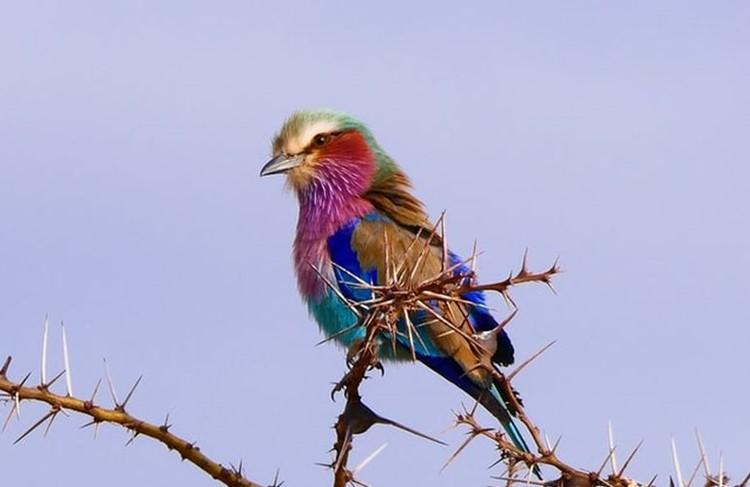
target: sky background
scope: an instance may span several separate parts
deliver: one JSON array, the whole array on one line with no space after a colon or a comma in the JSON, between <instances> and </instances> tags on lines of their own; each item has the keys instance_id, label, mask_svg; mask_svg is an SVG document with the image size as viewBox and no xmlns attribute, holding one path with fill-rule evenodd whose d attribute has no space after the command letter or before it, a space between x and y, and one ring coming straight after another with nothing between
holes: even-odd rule
<instances>
[{"instance_id":1,"label":"sky background","mask_svg":"<svg viewBox=\"0 0 750 487\"><path fill-rule=\"evenodd\" d=\"M513 294L521 309L509 330L521 361L553 339L557 345L515 380L531 416L553 440L561 435L560 457L579 468L596 469L605 457L607 421L613 422L621 460L641 439L645 442L629 473L646 482L656 473L664 486L671 471L670 439L676 439L686 471L698 460L693 429L701 430L715 471L720 451L735 481L748 473L750 308L747 304L750 267L750 3L739 1L430 2L214 2L180 1L152 2L3 2L0 17L0 355L13 355L12 379L38 371L44 315L52 320L51 369L62 370L59 322L67 324L75 394L88 398L108 359L120 397L141 373L145 376L129 411L158 424L169 411L174 432L194 441L216 461L243 463L250 480L270 484L277 468L288 486L330 485L330 472L314 464L328 461L334 435L330 428L344 403L329 400L330 384L344 372L343 352L332 345L314 347L321 337L297 294L290 257L297 208L281 177L259 179L272 136L293 109L325 106L350 112L367 122L384 148L404 167L433 218L447 210L448 237L455 252L468 255L475 238L483 252L478 268L484 281L503 279L528 247L531 268L542 270L558 256L565 273L556 278L557 297L541 286L525 286ZM356 440L352 466L385 442L389 446L360 476L371 485L486 486L499 473L492 444L477 440L443 474L437 471L464 437L463 430L444 432L467 397L422 366L400 365L365 383L365 401L377 411L450 443L444 448L381 426ZM126 448L128 434L105 426L95 441L83 417L59 418L45 440L39 430L15 447L11 442L44 413L44 408L23 403L21 419L0 436L0 467L5 485L215 485L211 479L152 440L140 438ZM0 403L1 420L11 408ZM112 405L103 389L98 400Z\"/></svg>"}]
</instances>

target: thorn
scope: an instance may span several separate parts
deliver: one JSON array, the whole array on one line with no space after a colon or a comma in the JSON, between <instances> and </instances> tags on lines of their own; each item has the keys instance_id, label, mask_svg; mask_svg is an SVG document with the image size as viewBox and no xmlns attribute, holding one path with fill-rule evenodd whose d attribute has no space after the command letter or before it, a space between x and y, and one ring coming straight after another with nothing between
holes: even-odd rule
<instances>
[{"instance_id":1,"label":"thorn","mask_svg":"<svg viewBox=\"0 0 750 487\"><path fill-rule=\"evenodd\" d=\"M518 309L514 309L505 319L501 321L497 327L496 326L494 331L496 335L500 333L514 318L517 314L519 310Z\"/></svg>"},{"instance_id":2,"label":"thorn","mask_svg":"<svg viewBox=\"0 0 750 487\"><path fill-rule=\"evenodd\" d=\"M123 402L119 407L120 410L123 411L128 403L137 387L141 381L143 377L143 375L141 375L136 381L126 396L125 400Z\"/></svg>"},{"instance_id":3,"label":"thorn","mask_svg":"<svg viewBox=\"0 0 750 487\"><path fill-rule=\"evenodd\" d=\"M557 274L563 272L561 268L559 266L559 261L560 257L558 256L557 256L554 261L550 268L548 269L547 273L552 274Z\"/></svg>"},{"instance_id":4,"label":"thorn","mask_svg":"<svg viewBox=\"0 0 750 487\"><path fill-rule=\"evenodd\" d=\"M524 276L529 274L527 266L528 250L528 248L525 248L522 259L521 268L519 272L516 277L519 277Z\"/></svg>"},{"instance_id":5,"label":"thorn","mask_svg":"<svg viewBox=\"0 0 750 487\"><path fill-rule=\"evenodd\" d=\"M414 303L420 308L425 311L436 319L440 322L444 324L449 328L456 332L471 343L477 342L472 336L467 334L466 332L455 326L455 325L440 314L430 306L426 305L423 301L419 300Z\"/></svg>"},{"instance_id":6,"label":"thorn","mask_svg":"<svg viewBox=\"0 0 750 487\"><path fill-rule=\"evenodd\" d=\"M127 441L125 445L126 447L133 443L135 439L140 433L137 431L132 431L131 436L131 438Z\"/></svg>"},{"instance_id":7,"label":"thorn","mask_svg":"<svg viewBox=\"0 0 750 487\"><path fill-rule=\"evenodd\" d=\"M52 416L56 414L55 409L51 410L33 425L28 429L19 437L15 440L13 444L17 444L21 441L27 436L35 429L46 421Z\"/></svg>"},{"instance_id":8,"label":"thorn","mask_svg":"<svg viewBox=\"0 0 750 487\"><path fill-rule=\"evenodd\" d=\"M552 280L546 279L543 282L550 290L556 297L558 294L551 281Z\"/></svg>"},{"instance_id":9,"label":"thorn","mask_svg":"<svg viewBox=\"0 0 750 487\"><path fill-rule=\"evenodd\" d=\"M31 376L31 372L29 372L22 380L18 385L19 388L23 387L27 381L30 377Z\"/></svg>"},{"instance_id":10,"label":"thorn","mask_svg":"<svg viewBox=\"0 0 750 487\"><path fill-rule=\"evenodd\" d=\"M60 409L56 409L52 415L51 416L44 433L42 436L46 438L56 417L57 417L57 413L61 411Z\"/></svg>"},{"instance_id":11,"label":"thorn","mask_svg":"<svg viewBox=\"0 0 750 487\"><path fill-rule=\"evenodd\" d=\"M718 483L718 487L724 487L724 469L723 454L724 453L720 452L719 459L719 470Z\"/></svg>"},{"instance_id":12,"label":"thorn","mask_svg":"<svg viewBox=\"0 0 750 487\"><path fill-rule=\"evenodd\" d=\"M526 485L529 486L531 485L532 478L532 472L537 474L537 475L541 481L541 475L538 469L538 467L534 462L528 469L526 479Z\"/></svg>"},{"instance_id":13,"label":"thorn","mask_svg":"<svg viewBox=\"0 0 750 487\"><path fill-rule=\"evenodd\" d=\"M355 485L357 485L361 487L371 487L370 485L357 479L353 478L354 477L350 474L349 482L350 482Z\"/></svg>"},{"instance_id":14,"label":"thorn","mask_svg":"<svg viewBox=\"0 0 750 487\"><path fill-rule=\"evenodd\" d=\"M412 321L408 311L404 308L403 312L405 320L407 327L408 336L411 349L412 353L412 360L416 363L416 352L413 339L413 334L416 334L418 340L421 345L424 349L428 348L423 339L417 328Z\"/></svg>"},{"instance_id":15,"label":"thorn","mask_svg":"<svg viewBox=\"0 0 750 487\"><path fill-rule=\"evenodd\" d=\"M676 445L674 438L672 438L672 442L673 463L675 470L677 478L678 487L687 487L683 481L682 473L680 467L679 460L677 452Z\"/></svg>"},{"instance_id":16,"label":"thorn","mask_svg":"<svg viewBox=\"0 0 750 487\"><path fill-rule=\"evenodd\" d=\"M10 411L4 422L3 426L0 432L4 432L6 429L10 421L13 416L14 412L16 412L17 404L18 403L14 401Z\"/></svg>"},{"instance_id":17,"label":"thorn","mask_svg":"<svg viewBox=\"0 0 750 487\"><path fill-rule=\"evenodd\" d=\"M169 429L173 425L169 423L169 413L167 413L165 419L163 423L160 427L161 428L159 429L165 433L167 433ZM241 461L240 463L240 468L241 466Z\"/></svg>"},{"instance_id":18,"label":"thorn","mask_svg":"<svg viewBox=\"0 0 750 487\"><path fill-rule=\"evenodd\" d=\"M518 309L517 305L510 295L507 289L500 292L501 295L506 305L509 309Z\"/></svg>"},{"instance_id":19,"label":"thorn","mask_svg":"<svg viewBox=\"0 0 750 487\"><path fill-rule=\"evenodd\" d=\"M240 460L237 467L230 463L233 473L237 476L241 478L243 478L243 462L240 458ZM278 468L277 470L277 475L278 473Z\"/></svg>"},{"instance_id":20,"label":"thorn","mask_svg":"<svg viewBox=\"0 0 750 487\"><path fill-rule=\"evenodd\" d=\"M96 424L100 423L100 420L96 419L92 419L92 420L80 426L79 429L84 429Z\"/></svg>"},{"instance_id":21,"label":"thorn","mask_svg":"<svg viewBox=\"0 0 750 487\"><path fill-rule=\"evenodd\" d=\"M99 378L91 395L89 401L89 403L93 405L94 403L95 397L97 393L101 383L101 378Z\"/></svg>"},{"instance_id":22,"label":"thorn","mask_svg":"<svg viewBox=\"0 0 750 487\"><path fill-rule=\"evenodd\" d=\"M385 443L379 447L372 453L356 466L352 471L353 475L357 473L363 469L373 460L387 447L387 443Z\"/></svg>"},{"instance_id":23,"label":"thorn","mask_svg":"<svg viewBox=\"0 0 750 487\"><path fill-rule=\"evenodd\" d=\"M470 270L472 281L475 277L476 273L477 251L477 241L475 238L473 245L472 251L470 259Z\"/></svg>"},{"instance_id":24,"label":"thorn","mask_svg":"<svg viewBox=\"0 0 750 487\"><path fill-rule=\"evenodd\" d=\"M20 420L20 395L17 391L14 395L14 407L16 414L17 419Z\"/></svg>"},{"instance_id":25,"label":"thorn","mask_svg":"<svg viewBox=\"0 0 750 487\"><path fill-rule=\"evenodd\" d=\"M17 419L21 420L20 419L20 404L21 402L19 393L17 389L14 395L13 394L14 406L15 410ZM18 389L22 388L30 377L31 373L30 371L22 380L18 385L17 384Z\"/></svg>"},{"instance_id":26,"label":"thorn","mask_svg":"<svg viewBox=\"0 0 750 487\"><path fill-rule=\"evenodd\" d=\"M5 378L9 369L10 363L11 365L12 357L8 356L3 364L2 368L0 368L0 377L1 377Z\"/></svg>"},{"instance_id":27,"label":"thorn","mask_svg":"<svg viewBox=\"0 0 750 487\"><path fill-rule=\"evenodd\" d=\"M411 352L411 357L413 362L417 362L416 354L416 350L414 342L414 338L415 328L410 318L408 310L405 308L403 308L403 314L406 325L407 332L409 344L409 348ZM421 341L421 337L417 331L417 335Z\"/></svg>"},{"instance_id":28,"label":"thorn","mask_svg":"<svg viewBox=\"0 0 750 487\"><path fill-rule=\"evenodd\" d=\"M536 359L547 350L557 342L554 340L542 348L529 358L522 363L514 370L507 376L507 380L510 381L527 366Z\"/></svg>"},{"instance_id":29,"label":"thorn","mask_svg":"<svg viewBox=\"0 0 750 487\"><path fill-rule=\"evenodd\" d=\"M418 242L421 242L423 235L426 231L423 227L420 227L412 239L404 252L404 256L410 256L412 251ZM395 282L400 282L404 279L406 271L407 271L406 267L408 259L405 258L400 260L397 265L393 278Z\"/></svg>"},{"instance_id":30,"label":"thorn","mask_svg":"<svg viewBox=\"0 0 750 487\"><path fill-rule=\"evenodd\" d=\"M703 458L701 458L695 466L691 473L691 474L688 479L687 484L688 486L691 485L703 462Z\"/></svg>"},{"instance_id":31,"label":"thorn","mask_svg":"<svg viewBox=\"0 0 750 487\"><path fill-rule=\"evenodd\" d=\"M280 487L283 485L284 481L279 482L279 476L280 472L278 468L277 468L272 486L273 487Z\"/></svg>"},{"instance_id":32,"label":"thorn","mask_svg":"<svg viewBox=\"0 0 750 487\"><path fill-rule=\"evenodd\" d=\"M46 385L46 375L47 359L48 337L48 330L49 322L48 315L45 315L45 319L43 333L42 355L41 362L41 384L42 386Z\"/></svg>"},{"instance_id":33,"label":"thorn","mask_svg":"<svg viewBox=\"0 0 750 487\"><path fill-rule=\"evenodd\" d=\"M469 443L482 433L478 431L474 430L469 432L469 435L466 439L458 448L448 459L442 467L440 468L439 473L442 473L458 456L469 444ZM491 429L486 429L486 431L491 431Z\"/></svg>"},{"instance_id":34,"label":"thorn","mask_svg":"<svg viewBox=\"0 0 750 487\"><path fill-rule=\"evenodd\" d=\"M119 408L120 404L117 398L107 362L105 357L104 361L105 373L107 380L110 393L112 398L115 405L115 409Z\"/></svg>"},{"instance_id":35,"label":"thorn","mask_svg":"<svg viewBox=\"0 0 750 487\"><path fill-rule=\"evenodd\" d=\"M65 370L63 370L54 377L49 383L43 384L44 389L45 388L48 388L54 384L57 380L65 374Z\"/></svg>"},{"instance_id":36,"label":"thorn","mask_svg":"<svg viewBox=\"0 0 750 487\"><path fill-rule=\"evenodd\" d=\"M708 458L705 452L704 444L703 443L702 438L698 429L696 427L695 432L704 468L704 473L707 479L710 477L710 468Z\"/></svg>"},{"instance_id":37,"label":"thorn","mask_svg":"<svg viewBox=\"0 0 750 487\"><path fill-rule=\"evenodd\" d=\"M363 323L359 320L354 324L335 333L316 343L315 345L316 347L329 342L351 331L360 327L364 327Z\"/></svg>"},{"instance_id":38,"label":"thorn","mask_svg":"<svg viewBox=\"0 0 750 487\"><path fill-rule=\"evenodd\" d=\"M611 459L614 453L614 448L610 447L608 450L608 453L603 461L600 466L596 473L597 479L599 476L600 478L603 471L607 464Z\"/></svg>"},{"instance_id":39,"label":"thorn","mask_svg":"<svg viewBox=\"0 0 750 487\"><path fill-rule=\"evenodd\" d=\"M332 465L333 469L334 475L338 472L341 467L345 456L345 452L350 448L352 436L351 427L347 425L341 447L338 449L335 463Z\"/></svg>"},{"instance_id":40,"label":"thorn","mask_svg":"<svg viewBox=\"0 0 750 487\"><path fill-rule=\"evenodd\" d=\"M441 229L440 234L441 234L442 252L442 269L443 274L448 267L449 253L447 245L446 228L446 215L445 211L443 211L439 220Z\"/></svg>"},{"instance_id":41,"label":"thorn","mask_svg":"<svg viewBox=\"0 0 750 487\"><path fill-rule=\"evenodd\" d=\"M415 281L415 277L418 270L422 268L423 262L425 258L431 251L431 246L433 241L437 235L437 231L439 222L431 228L428 238L424 240L422 248L417 256L411 269L410 275L406 282L411 283Z\"/></svg>"},{"instance_id":42,"label":"thorn","mask_svg":"<svg viewBox=\"0 0 750 487\"><path fill-rule=\"evenodd\" d=\"M557 449L559 446L561 442L562 436L558 436L557 440L556 441L551 449L551 453L554 454L555 454Z\"/></svg>"},{"instance_id":43,"label":"thorn","mask_svg":"<svg viewBox=\"0 0 750 487\"><path fill-rule=\"evenodd\" d=\"M66 331L63 322L61 321L62 338L63 350L64 366L66 374L66 388L67 396L71 397L73 396L72 383L72 379L69 356L69 351L67 341Z\"/></svg>"},{"instance_id":44,"label":"thorn","mask_svg":"<svg viewBox=\"0 0 750 487\"><path fill-rule=\"evenodd\" d=\"M654 485L654 483L658 476L658 474L655 474L651 479L649 482L646 487L653 487Z\"/></svg>"},{"instance_id":45,"label":"thorn","mask_svg":"<svg viewBox=\"0 0 750 487\"><path fill-rule=\"evenodd\" d=\"M610 452L611 468L612 474L618 471L615 453L614 437L611 419L608 423L608 444Z\"/></svg>"},{"instance_id":46,"label":"thorn","mask_svg":"<svg viewBox=\"0 0 750 487\"><path fill-rule=\"evenodd\" d=\"M357 308L357 303L346 298L341 292L338 286L333 284L316 266L311 263L308 263L329 289L331 289L336 295L358 318L362 318L360 311ZM359 277L354 275L346 269L333 263L334 267L343 271L360 281L364 282Z\"/></svg>"},{"instance_id":47,"label":"thorn","mask_svg":"<svg viewBox=\"0 0 750 487\"><path fill-rule=\"evenodd\" d=\"M626 459L622 467L616 475L616 476L621 478L629 464L636 454L642 445L644 441L645 440L641 440L631 453Z\"/></svg>"}]
</instances>

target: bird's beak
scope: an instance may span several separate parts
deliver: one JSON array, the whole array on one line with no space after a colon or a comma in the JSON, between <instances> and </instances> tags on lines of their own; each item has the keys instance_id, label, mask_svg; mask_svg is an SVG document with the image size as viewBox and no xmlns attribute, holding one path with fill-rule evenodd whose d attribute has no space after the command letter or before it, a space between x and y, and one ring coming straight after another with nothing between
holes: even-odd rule
<instances>
[{"instance_id":1,"label":"bird's beak","mask_svg":"<svg viewBox=\"0 0 750 487\"><path fill-rule=\"evenodd\" d=\"M269 175L284 173L301 165L303 161L303 155L300 154L292 156L283 154L274 157L264 165L260 172L261 177Z\"/></svg>"}]
</instances>

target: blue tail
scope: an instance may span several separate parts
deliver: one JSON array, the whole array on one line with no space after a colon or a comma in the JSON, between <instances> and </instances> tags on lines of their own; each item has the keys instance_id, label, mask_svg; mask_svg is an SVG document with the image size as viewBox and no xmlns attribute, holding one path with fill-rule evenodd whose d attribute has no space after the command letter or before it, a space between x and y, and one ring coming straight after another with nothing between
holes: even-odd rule
<instances>
[{"instance_id":1,"label":"blue tail","mask_svg":"<svg viewBox=\"0 0 750 487\"><path fill-rule=\"evenodd\" d=\"M531 453L527 443L513 420L513 415L507 406L507 402L500 393L497 387L493 384L489 389L490 395L484 393L478 400L489 412L499 420L506 433L515 447L524 452ZM537 465L533 465L532 471L539 480L542 480L541 471Z\"/></svg>"},{"instance_id":2,"label":"blue tail","mask_svg":"<svg viewBox=\"0 0 750 487\"><path fill-rule=\"evenodd\" d=\"M416 354L419 360L433 370L463 390L480 403L489 412L497 418L515 447L524 452L532 453L527 444L513 420L515 412L508 408L509 401L504 398L496 384L491 384L489 388L483 387L472 381L456 361L446 356L435 356ZM531 469L541 481L541 472L535 464Z\"/></svg>"}]
</instances>

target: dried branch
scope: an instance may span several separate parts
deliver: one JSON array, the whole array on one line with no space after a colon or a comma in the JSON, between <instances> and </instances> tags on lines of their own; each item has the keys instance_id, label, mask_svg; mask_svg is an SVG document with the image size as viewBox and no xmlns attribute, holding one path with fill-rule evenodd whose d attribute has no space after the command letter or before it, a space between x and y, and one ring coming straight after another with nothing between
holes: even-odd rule
<instances>
[{"instance_id":1,"label":"dried branch","mask_svg":"<svg viewBox=\"0 0 750 487\"><path fill-rule=\"evenodd\" d=\"M239 470L226 467L214 461L200 451L194 442L189 442L170 432L170 425L166 423L160 425L151 424L126 412L125 407L133 392L141 379L139 378L127 396L125 401L111 409L95 404L93 397L89 400L82 400L68 394L64 396L53 393L48 389L55 379L48 384L43 383L38 386L24 386L29 376L20 382L11 381L7 376L12 358L8 357L0 370L0 390L5 394L5 399L14 402L6 422L6 426L14 413L18 416L21 402L26 400L47 403L51 408L46 414L23 433L15 442L19 442L40 426L47 423L45 435L58 413L69 411L80 413L92 419L86 426L98 426L105 423L116 424L128 430L132 435L131 440L139 435L150 437L162 443L170 450L175 450L183 459L193 464L215 479L230 487L261 487L261 485L246 479Z\"/></svg>"}]
</instances>

